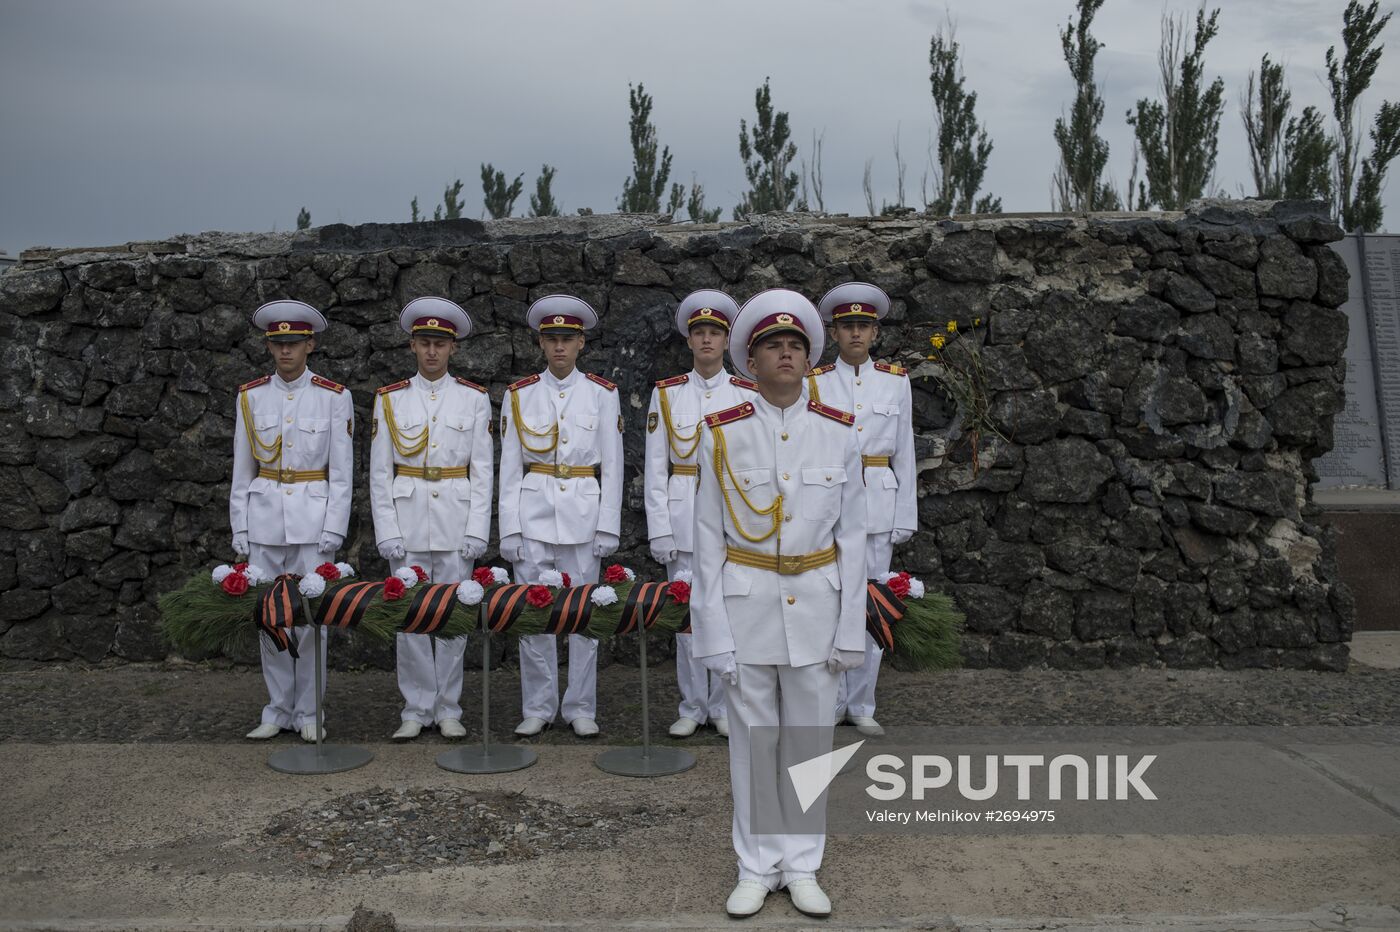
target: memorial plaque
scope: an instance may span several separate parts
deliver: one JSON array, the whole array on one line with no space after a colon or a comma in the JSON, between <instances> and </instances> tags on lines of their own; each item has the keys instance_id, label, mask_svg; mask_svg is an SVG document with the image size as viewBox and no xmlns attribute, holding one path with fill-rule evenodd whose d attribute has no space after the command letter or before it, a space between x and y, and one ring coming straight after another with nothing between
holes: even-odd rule
<instances>
[{"instance_id":1,"label":"memorial plaque","mask_svg":"<svg viewBox=\"0 0 1400 932\"><path fill-rule=\"evenodd\" d=\"M1345 408L1334 419L1334 448L1316 462L1320 487L1400 488L1400 380L1400 236L1367 235L1363 238L1351 234L1332 246L1342 256L1350 274L1350 296L1342 308L1349 321Z\"/></svg>"}]
</instances>

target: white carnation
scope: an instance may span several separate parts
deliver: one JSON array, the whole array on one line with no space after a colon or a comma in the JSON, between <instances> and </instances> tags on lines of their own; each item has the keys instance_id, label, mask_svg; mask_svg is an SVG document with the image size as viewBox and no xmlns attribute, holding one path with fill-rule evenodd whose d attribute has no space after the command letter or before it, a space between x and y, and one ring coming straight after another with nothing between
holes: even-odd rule
<instances>
[{"instance_id":1,"label":"white carnation","mask_svg":"<svg viewBox=\"0 0 1400 932\"><path fill-rule=\"evenodd\" d=\"M892 579L900 575L896 572L886 572L879 574L876 578L876 582L883 584L887 584Z\"/></svg>"},{"instance_id":2,"label":"white carnation","mask_svg":"<svg viewBox=\"0 0 1400 932\"><path fill-rule=\"evenodd\" d=\"M271 581L272 577L268 576L266 570L259 566L249 563L244 572L248 579L251 586L256 586Z\"/></svg>"},{"instance_id":3,"label":"white carnation","mask_svg":"<svg viewBox=\"0 0 1400 932\"><path fill-rule=\"evenodd\" d=\"M598 586L590 593L590 599L593 604L599 606L604 606L614 604L618 601L618 597L614 588L610 586Z\"/></svg>"},{"instance_id":4,"label":"white carnation","mask_svg":"<svg viewBox=\"0 0 1400 932\"><path fill-rule=\"evenodd\" d=\"M334 564L336 568L340 573L342 578L352 577L356 575L355 571L351 565L342 562Z\"/></svg>"},{"instance_id":5,"label":"white carnation","mask_svg":"<svg viewBox=\"0 0 1400 932\"><path fill-rule=\"evenodd\" d=\"M326 582L320 574L313 572L302 577L298 585L300 592L308 598L317 598L323 594L326 588Z\"/></svg>"},{"instance_id":6,"label":"white carnation","mask_svg":"<svg viewBox=\"0 0 1400 932\"><path fill-rule=\"evenodd\" d=\"M468 579L460 583L456 591L457 600L464 605L471 606L479 604L484 596L484 589L480 584L473 580Z\"/></svg>"},{"instance_id":7,"label":"white carnation","mask_svg":"<svg viewBox=\"0 0 1400 932\"><path fill-rule=\"evenodd\" d=\"M691 584L693 579L693 575L691 571L680 571L675 576L673 581L679 582L683 582L687 584Z\"/></svg>"},{"instance_id":8,"label":"white carnation","mask_svg":"<svg viewBox=\"0 0 1400 932\"><path fill-rule=\"evenodd\" d=\"M914 578L909 579L910 591L910 597L913 599L922 599L925 594L925 587L921 580Z\"/></svg>"},{"instance_id":9,"label":"white carnation","mask_svg":"<svg viewBox=\"0 0 1400 932\"><path fill-rule=\"evenodd\" d=\"M629 568L624 567L624 571L625 577L627 581L635 581L636 576L633 570Z\"/></svg>"},{"instance_id":10,"label":"white carnation","mask_svg":"<svg viewBox=\"0 0 1400 932\"><path fill-rule=\"evenodd\" d=\"M415 588L419 581L416 573L411 567L404 567L394 572L394 576L402 581L407 589Z\"/></svg>"},{"instance_id":11,"label":"white carnation","mask_svg":"<svg viewBox=\"0 0 1400 932\"><path fill-rule=\"evenodd\" d=\"M234 572L233 567L226 564L221 564L212 570L212 580L215 585L221 584L226 577Z\"/></svg>"},{"instance_id":12,"label":"white carnation","mask_svg":"<svg viewBox=\"0 0 1400 932\"><path fill-rule=\"evenodd\" d=\"M491 572L495 583L503 585L510 583L510 577L505 569L498 567L492 567Z\"/></svg>"},{"instance_id":13,"label":"white carnation","mask_svg":"<svg viewBox=\"0 0 1400 932\"><path fill-rule=\"evenodd\" d=\"M553 570L545 570L540 575L539 580L539 584L551 587L559 587L563 585L563 575L559 571Z\"/></svg>"}]
</instances>

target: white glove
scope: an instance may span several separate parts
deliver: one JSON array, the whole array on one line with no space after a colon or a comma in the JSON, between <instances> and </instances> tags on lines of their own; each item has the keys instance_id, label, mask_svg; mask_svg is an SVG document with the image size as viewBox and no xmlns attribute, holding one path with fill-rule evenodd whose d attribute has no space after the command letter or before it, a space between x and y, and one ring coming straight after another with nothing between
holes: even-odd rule
<instances>
[{"instance_id":1,"label":"white glove","mask_svg":"<svg viewBox=\"0 0 1400 932\"><path fill-rule=\"evenodd\" d=\"M499 551L502 558L511 563L516 563L521 561L523 554L523 541L522 534L509 534L501 540Z\"/></svg>"},{"instance_id":2,"label":"white glove","mask_svg":"<svg viewBox=\"0 0 1400 932\"><path fill-rule=\"evenodd\" d=\"M673 536L667 535L651 539L650 544L650 553L654 561L663 565L669 564L675 560L678 553Z\"/></svg>"},{"instance_id":3,"label":"white glove","mask_svg":"<svg viewBox=\"0 0 1400 932\"><path fill-rule=\"evenodd\" d=\"M249 541L247 532L234 532L232 539L232 547L233 551L236 556L245 556L249 554Z\"/></svg>"},{"instance_id":4,"label":"white glove","mask_svg":"<svg viewBox=\"0 0 1400 932\"><path fill-rule=\"evenodd\" d=\"M486 541L470 536L465 536L463 540L463 545L461 549L461 553L464 559L470 561L474 561L482 556L486 552L487 545Z\"/></svg>"},{"instance_id":5,"label":"white glove","mask_svg":"<svg viewBox=\"0 0 1400 932\"><path fill-rule=\"evenodd\" d=\"M318 547L318 553L325 555L330 555L335 553L340 547L344 540L344 536L335 532L323 531Z\"/></svg>"},{"instance_id":6,"label":"white glove","mask_svg":"<svg viewBox=\"0 0 1400 932\"><path fill-rule=\"evenodd\" d=\"M406 552L401 538L393 538L384 541L378 544L378 551L381 557L387 560L399 560L404 558Z\"/></svg>"},{"instance_id":7,"label":"white glove","mask_svg":"<svg viewBox=\"0 0 1400 932\"><path fill-rule=\"evenodd\" d=\"M831 656L826 663L828 671L832 673L840 673L861 667L865 661L865 650L858 651L833 649Z\"/></svg>"},{"instance_id":8,"label":"white glove","mask_svg":"<svg viewBox=\"0 0 1400 932\"><path fill-rule=\"evenodd\" d=\"M733 686L737 684L737 670L735 654L732 650L722 653L705 657L696 658L705 669L723 679L728 685Z\"/></svg>"},{"instance_id":9,"label":"white glove","mask_svg":"<svg viewBox=\"0 0 1400 932\"><path fill-rule=\"evenodd\" d=\"M896 528L891 531L890 538L892 545L899 545L904 543L912 538L914 531L909 529Z\"/></svg>"},{"instance_id":10,"label":"white glove","mask_svg":"<svg viewBox=\"0 0 1400 932\"><path fill-rule=\"evenodd\" d=\"M598 532L593 543L592 553L595 557L604 558L610 555L616 551L620 542L617 535L604 532Z\"/></svg>"}]
</instances>

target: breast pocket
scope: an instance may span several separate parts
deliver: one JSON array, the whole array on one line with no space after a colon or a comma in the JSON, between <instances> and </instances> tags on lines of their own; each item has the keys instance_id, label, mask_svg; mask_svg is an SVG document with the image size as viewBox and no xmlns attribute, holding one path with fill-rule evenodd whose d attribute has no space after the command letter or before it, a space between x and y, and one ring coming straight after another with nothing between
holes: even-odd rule
<instances>
[{"instance_id":1,"label":"breast pocket","mask_svg":"<svg viewBox=\"0 0 1400 932\"><path fill-rule=\"evenodd\" d=\"M296 440L303 447L297 459L302 462L317 464L325 459L328 445L328 436L329 420L325 418L306 418L297 420Z\"/></svg>"},{"instance_id":2,"label":"breast pocket","mask_svg":"<svg viewBox=\"0 0 1400 932\"><path fill-rule=\"evenodd\" d=\"M446 418L445 443L453 455L463 459L470 454L472 438L472 432L474 428L474 418L470 417L455 416Z\"/></svg>"},{"instance_id":3,"label":"breast pocket","mask_svg":"<svg viewBox=\"0 0 1400 932\"><path fill-rule=\"evenodd\" d=\"M813 520L825 520L837 518L840 511L841 497L843 486L847 479L844 467L830 466L832 467L810 467L802 469L802 500L800 506L800 514L805 518Z\"/></svg>"},{"instance_id":4,"label":"breast pocket","mask_svg":"<svg viewBox=\"0 0 1400 932\"><path fill-rule=\"evenodd\" d=\"M589 455L598 448L597 435L598 418L595 412L568 416L565 429L561 433L559 451L561 455L561 461L572 451L581 454L582 458L573 458L571 462L580 463L597 458Z\"/></svg>"},{"instance_id":5,"label":"breast pocket","mask_svg":"<svg viewBox=\"0 0 1400 932\"><path fill-rule=\"evenodd\" d=\"M723 478L726 486L748 493L757 490L766 493L768 496L755 500L754 504L760 507L766 507L771 496L772 474L770 469L765 468L734 470L731 476L728 472Z\"/></svg>"}]
</instances>

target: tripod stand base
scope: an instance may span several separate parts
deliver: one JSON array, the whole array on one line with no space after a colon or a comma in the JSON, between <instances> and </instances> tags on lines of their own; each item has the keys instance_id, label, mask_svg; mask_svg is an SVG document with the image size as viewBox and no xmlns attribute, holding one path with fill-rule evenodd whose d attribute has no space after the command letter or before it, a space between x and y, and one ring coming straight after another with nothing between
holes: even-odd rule
<instances>
[{"instance_id":1,"label":"tripod stand base","mask_svg":"<svg viewBox=\"0 0 1400 932\"><path fill-rule=\"evenodd\" d=\"M534 750L522 746L494 744L490 746L477 746L448 750L437 756L436 763L440 768L457 773L474 774L504 773L524 769L536 763L538 758Z\"/></svg>"},{"instance_id":2,"label":"tripod stand base","mask_svg":"<svg viewBox=\"0 0 1400 932\"><path fill-rule=\"evenodd\" d=\"M694 755L682 749L654 746L649 748L631 747L612 749L599 754L594 764L605 772L616 775L647 778L671 775L687 771L695 766L697 761Z\"/></svg>"},{"instance_id":3,"label":"tripod stand base","mask_svg":"<svg viewBox=\"0 0 1400 932\"><path fill-rule=\"evenodd\" d=\"M278 772L301 775L312 775L336 773L356 769L370 762L373 758L373 753L363 748L349 746L321 744L287 748L273 753L268 760L268 766Z\"/></svg>"}]
</instances>

